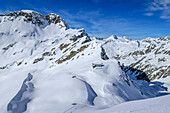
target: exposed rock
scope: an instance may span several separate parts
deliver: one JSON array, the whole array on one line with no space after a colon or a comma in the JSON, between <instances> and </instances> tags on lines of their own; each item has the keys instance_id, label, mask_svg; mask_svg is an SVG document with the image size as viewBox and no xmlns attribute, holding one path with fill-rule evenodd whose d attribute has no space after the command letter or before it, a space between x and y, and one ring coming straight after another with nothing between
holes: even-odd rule
<instances>
[{"instance_id":1,"label":"exposed rock","mask_svg":"<svg viewBox=\"0 0 170 113\"><path fill-rule=\"evenodd\" d=\"M59 47L61 51L62 50L65 48L67 48L70 44L71 43L66 44L62 43Z\"/></svg>"},{"instance_id":2,"label":"exposed rock","mask_svg":"<svg viewBox=\"0 0 170 113\"><path fill-rule=\"evenodd\" d=\"M69 55L68 55L64 58L62 57L57 60L56 59L56 63L60 64L66 61L71 59L73 57L79 52L75 51L71 51Z\"/></svg>"},{"instance_id":3,"label":"exposed rock","mask_svg":"<svg viewBox=\"0 0 170 113\"><path fill-rule=\"evenodd\" d=\"M109 58L106 54L106 53L103 47L101 47L101 58L104 60L108 60Z\"/></svg>"},{"instance_id":4,"label":"exposed rock","mask_svg":"<svg viewBox=\"0 0 170 113\"><path fill-rule=\"evenodd\" d=\"M43 58L38 58L34 60L33 64L37 63L38 62L43 60Z\"/></svg>"}]
</instances>

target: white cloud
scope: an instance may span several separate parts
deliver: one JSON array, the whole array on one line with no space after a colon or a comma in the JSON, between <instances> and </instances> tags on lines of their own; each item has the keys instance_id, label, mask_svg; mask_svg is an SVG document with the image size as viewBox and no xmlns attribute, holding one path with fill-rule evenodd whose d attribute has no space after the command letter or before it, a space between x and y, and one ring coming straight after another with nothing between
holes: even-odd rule
<instances>
[{"instance_id":1,"label":"white cloud","mask_svg":"<svg viewBox=\"0 0 170 113\"><path fill-rule=\"evenodd\" d=\"M145 16L153 16L155 14L153 13L144 13Z\"/></svg>"},{"instance_id":2,"label":"white cloud","mask_svg":"<svg viewBox=\"0 0 170 113\"><path fill-rule=\"evenodd\" d=\"M128 21L127 20L123 18L115 17L106 18L104 14L103 14L99 11L91 11L81 10L76 13L70 12L64 10L60 10L58 13L68 24L70 27L75 28L85 28L88 34L90 34L90 36L107 37L110 35L115 34L115 35L124 34L132 30L133 29L134 31L134 28L130 27L133 23Z\"/></svg>"},{"instance_id":3,"label":"white cloud","mask_svg":"<svg viewBox=\"0 0 170 113\"><path fill-rule=\"evenodd\" d=\"M148 11L151 11L151 13L155 12L156 13L158 11L160 11L160 15L159 15L161 19L165 19L170 20L170 0L154 0L154 1L150 3L148 7ZM146 16L148 16L147 13Z\"/></svg>"},{"instance_id":4,"label":"white cloud","mask_svg":"<svg viewBox=\"0 0 170 113\"><path fill-rule=\"evenodd\" d=\"M154 11L163 10L169 10L170 6L170 0L153 0L155 1L151 2L150 7L149 6L150 10Z\"/></svg>"},{"instance_id":5,"label":"white cloud","mask_svg":"<svg viewBox=\"0 0 170 113\"><path fill-rule=\"evenodd\" d=\"M74 13L69 13L69 12L64 10L60 10L59 12L59 16L60 14L63 18L64 20L65 18L67 22L71 27L82 28L83 26L87 26L85 24L85 22L90 24L93 25L95 24L96 18L103 16L103 14L102 14L98 11L93 11L87 12L83 10L78 11L80 12Z\"/></svg>"}]
</instances>

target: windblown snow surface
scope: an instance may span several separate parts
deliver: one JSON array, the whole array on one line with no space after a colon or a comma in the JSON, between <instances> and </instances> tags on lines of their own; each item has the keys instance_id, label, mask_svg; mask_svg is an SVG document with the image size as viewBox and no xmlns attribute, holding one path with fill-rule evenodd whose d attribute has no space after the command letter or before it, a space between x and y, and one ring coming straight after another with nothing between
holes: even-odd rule
<instances>
[{"instance_id":1,"label":"windblown snow surface","mask_svg":"<svg viewBox=\"0 0 170 113\"><path fill-rule=\"evenodd\" d=\"M0 113L78 113L127 113L131 112L138 113L168 113L170 110L170 99L168 90L170 82L168 81L169 77L164 78L150 82L136 79L135 75L130 73L130 69L127 73L117 60L110 55L119 54L115 49L121 44L123 51L125 48L130 51L136 48L126 45L126 47L122 46L127 39L123 37L117 37L112 36L112 39L101 40L94 38L90 38L84 29L73 29L69 28L65 21L57 14L42 15L34 11L22 10L23 11L13 12L9 14L0 16ZM109 45L108 40L112 40L116 45ZM130 43L138 44L133 42Z\"/></svg>"}]
</instances>

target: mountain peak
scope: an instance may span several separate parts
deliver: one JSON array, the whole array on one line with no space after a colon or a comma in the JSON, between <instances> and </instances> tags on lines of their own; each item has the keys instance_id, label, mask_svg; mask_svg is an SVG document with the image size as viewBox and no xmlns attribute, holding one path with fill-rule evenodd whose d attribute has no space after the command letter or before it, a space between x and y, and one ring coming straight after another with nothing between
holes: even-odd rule
<instances>
[{"instance_id":1,"label":"mountain peak","mask_svg":"<svg viewBox=\"0 0 170 113\"><path fill-rule=\"evenodd\" d=\"M109 38L113 39L117 39L119 38L115 35L112 35L108 38L111 39Z\"/></svg>"},{"instance_id":2,"label":"mountain peak","mask_svg":"<svg viewBox=\"0 0 170 113\"><path fill-rule=\"evenodd\" d=\"M130 41L132 39L129 39L129 38L125 36L121 36L112 35L106 39L108 40L112 40L124 42L124 41L127 42L125 41Z\"/></svg>"},{"instance_id":3,"label":"mountain peak","mask_svg":"<svg viewBox=\"0 0 170 113\"><path fill-rule=\"evenodd\" d=\"M7 20L5 21L13 21L15 19L24 20L26 22L34 24L39 26L44 25L48 23L49 24L53 24L51 23L55 24L59 23L61 27L64 27L69 28L69 27L66 23L59 15L53 13L47 14L49 15L44 15L32 10L20 10L22 11L18 11L7 13L9 14L0 15L0 17L5 17L3 18Z\"/></svg>"},{"instance_id":4,"label":"mountain peak","mask_svg":"<svg viewBox=\"0 0 170 113\"><path fill-rule=\"evenodd\" d=\"M22 12L29 13L35 12L36 11L30 10L21 10Z\"/></svg>"}]
</instances>

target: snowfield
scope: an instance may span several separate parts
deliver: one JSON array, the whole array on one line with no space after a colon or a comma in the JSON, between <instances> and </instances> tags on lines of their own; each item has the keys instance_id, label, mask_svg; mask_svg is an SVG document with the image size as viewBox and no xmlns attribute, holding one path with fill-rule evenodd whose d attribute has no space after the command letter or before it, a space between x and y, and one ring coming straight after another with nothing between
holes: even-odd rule
<instances>
[{"instance_id":1,"label":"snowfield","mask_svg":"<svg viewBox=\"0 0 170 113\"><path fill-rule=\"evenodd\" d=\"M130 40L125 37L112 36L106 39L100 40L96 38L90 38L84 29L71 29L60 16L55 14L43 15L34 11L26 10L15 12L0 16L0 113L94 113L127 113L131 112L138 113L167 113L170 109L169 86L170 82L169 71L169 49L170 45L168 36L159 41L164 47L159 47L166 49L155 57L160 57L162 61L152 66L158 65L160 70L164 68L164 73L160 74L160 80L157 76L153 79L154 74L148 77L139 69L143 68L136 68L141 65L146 67L143 62L151 64L154 59L148 60L156 50L150 51L151 53L145 55L147 59L146 62L141 59L141 54L133 56L131 52L138 50L144 51L150 45L146 42ZM154 42L160 39L149 39ZM125 56L130 53L129 57ZM135 69L129 67L133 66Z\"/></svg>"},{"instance_id":2,"label":"snowfield","mask_svg":"<svg viewBox=\"0 0 170 113\"><path fill-rule=\"evenodd\" d=\"M141 100L127 102L108 108L105 109L101 108L96 108L88 106L81 105L77 105L79 106L73 108L69 111L67 112L69 113L73 111L73 113L81 113L79 112L84 113L169 113L170 109L170 97L169 95L165 95L167 96L164 96L153 98Z\"/></svg>"}]
</instances>

